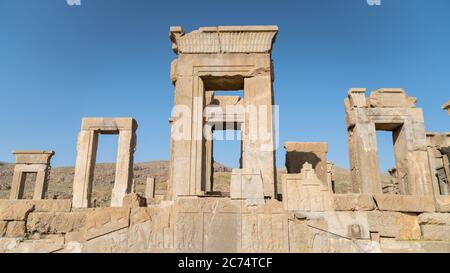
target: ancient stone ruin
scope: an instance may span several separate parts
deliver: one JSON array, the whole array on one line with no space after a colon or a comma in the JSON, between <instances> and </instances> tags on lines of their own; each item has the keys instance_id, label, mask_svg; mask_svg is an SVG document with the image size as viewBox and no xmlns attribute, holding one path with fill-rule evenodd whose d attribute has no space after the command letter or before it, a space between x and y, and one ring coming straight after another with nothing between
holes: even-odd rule
<instances>
[{"instance_id":1,"label":"ancient stone ruin","mask_svg":"<svg viewBox=\"0 0 450 273\"><path fill-rule=\"evenodd\" d=\"M92 185L95 165L99 134L119 134L119 139L114 188L112 192L111 207L121 207L125 195L131 193L133 176L133 159L136 143L136 138L137 122L131 118L83 118L82 123L81 130L78 136L77 151L73 192L73 207L80 208L86 208L91 206L91 199Z\"/></svg>"},{"instance_id":2,"label":"ancient stone ruin","mask_svg":"<svg viewBox=\"0 0 450 273\"><path fill-rule=\"evenodd\" d=\"M241 169L235 172L245 174L234 180L238 185L232 188L238 191L243 190L242 194L231 190L231 198L246 198L247 192L245 185L240 185L247 178L262 181L263 185L259 198L273 198L276 190L273 133L273 123L271 109L274 104L272 83L273 79L273 67L271 57L272 46L277 32L277 27L205 27L186 35L180 27L171 27L170 36L173 43L172 47L178 58L171 64L171 79L175 86L175 109L184 106L191 115L178 123L190 127L185 132L188 137L179 136L178 128L172 125L171 164L170 183L172 187L171 194L173 198L191 196L207 196L211 184L212 140L207 137L214 130L238 129L242 131L242 144ZM248 112L250 106L259 109L264 106L268 111L264 117L268 131L268 138L262 139L256 135L261 117ZM214 96L215 90L243 90L244 96L242 100L238 97L222 96ZM171 119L173 124L179 117L176 112ZM204 129L209 134L203 135ZM205 118L204 112L208 113Z\"/></svg>"},{"instance_id":3,"label":"ancient stone ruin","mask_svg":"<svg viewBox=\"0 0 450 273\"><path fill-rule=\"evenodd\" d=\"M132 118L83 118L77 145L77 153L72 199L45 199L52 152L40 151L15 151L16 162L10 200L0 200L0 252L450 252L450 172L449 155L450 133L431 133L426 131L422 109L416 107L416 99L407 95L403 89L383 88L368 94L365 89L351 88L345 101L351 171L352 192L336 193L336 171L333 163L327 159L328 144L320 142L286 142L286 173L277 174L275 163L276 135L272 50L278 30L277 26L234 26L230 27L205 27L186 34L181 27L171 27L169 36L177 58L171 64L170 76L175 88L174 106L170 120L171 137L170 175L166 195L157 194L153 177L146 177L145 194L136 194L133 176L133 156L137 142L137 122ZM99 134L119 134L119 141L114 184L110 207L96 207L92 200L93 175ZM241 131L240 167L231 171L230 192L216 191L214 187L213 160L214 140L211 133L219 131ZM390 185L383 185L380 175L376 130L392 132L396 166L390 170ZM22 199L26 173L38 173L33 199ZM223 91L242 90L243 96L221 95ZM443 108L449 110L448 102Z\"/></svg>"},{"instance_id":4,"label":"ancient stone ruin","mask_svg":"<svg viewBox=\"0 0 450 273\"><path fill-rule=\"evenodd\" d=\"M10 197L11 200L19 199L23 198L25 183L28 174L35 173L36 175L33 198L35 200L39 200L44 199L48 184L47 180L50 167L50 161L55 152L51 151L14 151L13 154L15 155L16 159Z\"/></svg>"}]
</instances>

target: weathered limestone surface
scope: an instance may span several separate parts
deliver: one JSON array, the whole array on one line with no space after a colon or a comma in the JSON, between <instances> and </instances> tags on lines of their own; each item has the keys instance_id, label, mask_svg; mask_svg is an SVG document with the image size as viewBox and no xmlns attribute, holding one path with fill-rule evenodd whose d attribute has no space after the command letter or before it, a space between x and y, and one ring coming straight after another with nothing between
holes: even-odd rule
<instances>
[{"instance_id":1,"label":"weathered limestone surface","mask_svg":"<svg viewBox=\"0 0 450 273\"><path fill-rule=\"evenodd\" d=\"M26 222L24 221L12 221L7 224L5 237L8 238L22 238L25 236L26 232Z\"/></svg>"},{"instance_id":2,"label":"weathered limestone surface","mask_svg":"<svg viewBox=\"0 0 450 273\"><path fill-rule=\"evenodd\" d=\"M133 193L129 193L131 194L127 194L123 199L123 207L128 207L132 208L137 207L145 207L146 205L146 198L143 197L139 194Z\"/></svg>"},{"instance_id":3,"label":"weathered limestone surface","mask_svg":"<svg viewBox=\"0 0 450 273\"><path fill-rule=\"evenodd\" d=\"M318 178L312 165L306 162L299 174L283 174L281 178L282 182L283 200L284 208L288 211L326 211L332 209L332 195L331 191L323 181Z\"/></svg>"},{"instance_id":4,"label":"weathered limestone surface","mask_svg":"<svg viewBox=\"0 0 450 273\"><path fill-rule=\"evenodd\" d=\"M450 214L446 213L424 213L419 215L418 220L421 225L446 225L450 226Z\"/></svg>"},{"instance_id":5,"label":"weathered limestone surface","mask_svg":"<svg viewBox=\"0 0 450 273\"><path fill-rule=\"evenodd\" d=\"M29 213L34 209L34 205L27 203L5 202L4 203L0 203L0 221L25 221Z\"/></svg>"},{"instance_id":6,"label":"weathered limestone surface","mask_svg":"<svg viewBox=\"0 0 450 273\"><path fill-rule=\"evenodd\" d=\"M105 208L103 209L92 209L88 210L85 227L85 239L88 240L99 237L120 230L127 228L129 226L130 208Z\"/></svg>"},{"instance_id":7,"label":"weathered limestone surface","mask_svg":"<svg viewBox=\"0 0 450 273\"><path fill-rule=\"evenodd\" d=\"M429 132L431 133L427 133L427 148L431 174L435 196L446 196L450 195L450 133L433 133Z\"/></svg>"},{"instance_id":8,"label":"weathered limestone surface","mask_svg":"<svg viewBox=\"0 0 450 273\"><path fill-rule=\"evenodd\" d=\"M414 196L394 195L382 194L373 195L379 210L388 211L413 212L434 212L435 210L434 198L431 196Z\"/></svg>"},{"instance_id":9,"label":"weathered limestone surface","mask_svg":"<svg viewBox=\"0 0 450 273\"><path fill-rule=\"evenodd\" d=\"M333 194L334 204L334 210L339 211L370 211L376 209L376 205L372 196L368 194Z\"/></svg>"},{"instance_id":10,"label":"weathered limestone surface","mask_svg":"<svg viewBox=\"0 0 450 273\"><path fill-rule=\"evenodd\" d=\"M368 221L371 232L377 232L380 236L385 237L397 238L399 240L420 240L421 236L420 228L417 217L413 214L409 214L396 212L386 212L374 211L372 212L368 212Z\"/></svg>"},{"instance_id":11,"label":"weathered limestone surface","mask_svg":"<svg viewBox=\"0 0 450 273\"><path fill-rule=\"evenodd\" d=\"M450 224L448 213L405 213L374 210L361 211L370 208L370 198L366 195L340 195L336 199L350 200L349 209L362 208L358 211L288 212L283 207L283 203L276 200L269 200L263 204L248 206L246 200L232 200L228 198L179 198L175 201L166 201L158 205L148 207L118 208L74 209L69 212L30 212L24 217L6 217L19 220L0 220L0 252L252 252L438 252L450 249L450 241L448 237Z\"/></svg>"},{"instance_id":12,"label":"weathered limestone surface","mask_svg":"<svg viewBox=\"0 0 450 273\"><path fill-rule=\"evenodd\" d=\"M425 225L421 227L424 240L437 241L450 241L450 226L430 225Z\"/></svg>"},{"instance_id":13,"label":"weathered limestone surface","mask_svg":"<svg viewBox=\"0 0 450 273\"><path fill-rule=\"evenodd\" d=\"M28 216L27 225L27 231L31 233L55 234L66 233L77 231L82 228L85 224L86 220L86 213L70 212L33 212Z\"/></svg>"},{"instance_id":14,"label":"weathered limestone surface","mask_svg":"<svg viewBox=\"0 0 450 273\"><path fill-rule=\"evenodd\" d=\"M240 199L247 200L248 204L259 204L264 203L264 187L261 172L258 170L251 169L247 170L239 169L233 169L231 176L230 191L230 195L231 199Z\"/></svg>"},{"instance_id":15,"label":"weathered limestone surface","mask_svg":"<svg viewBox=\"0 0 450 273\"><path fill-rule=\"evenodd\" d=\"M6 230L8 222L6 221L0 221L0 237L2 237L6 234Z\"/></svg>"},{"instance_id":16,"label":"weathered limestone surface","mask_svg":"<svg viewBox=\"0 0 450 273\"><path fill-rule=\"evenodd\" d=\"M58 200L53 199L33 200L0 200L0 211L7 211L9 207L13 209L10 210L15 211L13 210L21 211L22 208L28 208L29 211L33 210L35 212L67 212L71 211L71 200L63 199L56 199Z\"/></svg>"},{"instance_id":17,"label":"weathered limestone surface","mask_svg":"<svg viewBox=\"0 0 450 273\"><path fill-rule=\"evenodd\" d=\"M424 213L418 216L418 220L420 224L424 240L437 241L450 241L450 213Z\"/></svg>"},{"instance_id":18,"label":"weathered limestone surface","mask_svg":"<svg viewBox=\"0 0 450 273\"><path fill-rule=\"evenodd\" d=\"M436 205L436 211L439 212L445 212L450 213L450 196L437 196L435 197Z\"/></svg>"}]
</instances>

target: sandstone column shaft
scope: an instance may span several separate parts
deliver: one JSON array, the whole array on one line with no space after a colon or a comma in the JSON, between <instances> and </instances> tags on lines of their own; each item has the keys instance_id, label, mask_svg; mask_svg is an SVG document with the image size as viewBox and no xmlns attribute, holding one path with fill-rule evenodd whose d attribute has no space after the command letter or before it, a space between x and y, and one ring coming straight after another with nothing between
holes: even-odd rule
<instances>
[{"instance_id":1,"label":"sandstone column shaft","mask_svg":"<svg viewBox=\"0 0 450 273\"><path fill-rule=\"evenodd\" d=\"M20 166L16 165L15 168L11 187L10 198L11 200L21 199L23 196L26 175L27 174L22 172Z\"/></svg>"},{"instance_id":2,"label":"sandstone column shaft","mask_svg":"<svg viewBox=\"0 0 450 273\"><path fill-rule=\"evenodd\" d=\"M249 106L246 115L243 134L243 169L253 169L261 171L264 185L264 195L267 197L274 197L276 191L275 178L276 174L275 163L275 154L274 133L273 114L272 110L273 100L272 80L270 74L268 73L264 75L246 78L244 84L244 102L246 106Z\"/></svg>"},{"instance_id":3,"label":"sandstone column shaft","mask_svg":"<svg viewBox=\"0 0 450 273\"><path fill-rule=\"evenodd\" d=\"M34 191L33 199L36 200L40 200L45 198L45 194L47 190L48 185L47 176L47 167L44 167L44 169L37 172L36 175L36 181Z\"/></svg>"},{"instance_id":4,"label":"sandstone column shaft","mask_svg":"<svg viewBox=\"0 0 450 273\"><path fill-rule=\"evenodd\" d=\"M132 130L124 130L120 131L119 138L118 150L116 166L115 180L114 187L112 192L111 201L111 207L121 207L123 203L123 199L125 195L131 192L133 181L133 156L135 148L135 139L136 137Z\"/></svg>"},{"instance_id":5,"label":"sandstone column shaft","mask_svg":"<svg viewBox=\"0 0 450 273\"><path fill-rule=\"evenodd\" d=\"M78 136L76 166L75 171L73 193L73 201L72 206L75 208L86 208L90 206L90 199L92 191L92 187L98 141L98 133L90 130L82 130Z\"/></svg>"},{"instance_id":6,"label":"sandstone column shaft","mask_svg":"<svg viewBox=\"0 0 450 273\"><path fill-rule=\"evenodd\" d=\"M350 160L351 166L353 188L354 192L373 194L382 194L382 189L379 171L379 166L376 141L376 132L374 124L366 123L357 123L354 127L349 129Z\"/></svg>"}]
</instances>

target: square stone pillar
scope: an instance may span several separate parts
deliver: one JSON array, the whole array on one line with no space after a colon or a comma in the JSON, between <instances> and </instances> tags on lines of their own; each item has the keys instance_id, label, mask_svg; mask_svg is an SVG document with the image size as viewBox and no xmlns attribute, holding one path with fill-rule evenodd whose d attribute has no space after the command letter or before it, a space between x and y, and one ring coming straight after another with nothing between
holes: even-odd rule
<instances>
[{"instance_id":1,"label":"square stone pillar","mask_svg":"<svg viewBox=\"0 0 450 273\"><path fill-rule=\"evenodd\" d=\"M135 133L131 130L121 130L119 134L118 152L117 156L115 178L114 188L113 189L111 199L111 207L121 207L123 202L123 198L129 193L131 193L132 188L133 184L133 161L135 149L136 137Z\"/></svg>"},{"instance_id":2,"label":"square stone pillar","mask_svg":"<svg viewBox=\"0 0 450 273\"><path fill-rule=\"evenodd\" d=\"M205 139L204 142L204 153L205 157L204 166L204 180L205 184L204 191L207 192L211 192L213 189L213 178L214 168L213 147L213 140L211 139ZM212 130L210 129L204 129L207 130Z\"/></svg>"},{"instance_id":3,"label":"square stone pillar","mask_svg":"<svg viewBox=\"0 0 450 273\"><path fill-rule=\"evenodd\" d=\"M244 84L244 103L247 108L245 116L245 120L242 131L243 149L242 159L243 169L252 169L261 172L264 188L264 193L265 197L274 198L277 191L275 180L276 175L275 158L274 128L273 119L273 98L272 79L270 73L245 79Z\"/></svg>"},{"instance_id":4,"label":"square stone pillar","mask_svg":"<svg viewBox=\"0 0 450 273\"><path fill-rule=\"evenodd\" d=\"M197 157L199 153L197 147L197 142L193 139L194 125L193 108L194 98L192 95L193 91L194 77L183 76L178 78L175 85L176 89L175 94L175 106L171 126L171 159L170 172L172 193L172 199L181 196L195 196L197 192L195 180L198 172L201 173L201 165L197 167Z\"/></svg>"},{"instance_id":5,"label":"square stone pillar","mask_svg":"<svg viewBox=\"0 0 450 273\"><path fill-rule=\"evenodd\" d=\"M55 152L52 151L14 151L13 153L16 158L16 164L14 170L13 179L11 188L10 199L14 200L23 198L26 177L28 173L36 173L36 180L34 189L33 200L39 200L44 199L48 186L48 173L50 169L50 161Z\"/></svg>"},{"instance_id":6,"label":"square stone pillar","mask_svg":"<svg viewBox=\"0 0 450 273\"><path fill-rule=\"evenodd\" d=\"M366 123L358 123L348 129L348 135L349 151L351 170L352 183L353 191L357 193L380 194L382 193L382 187L379 172L378 151L376 139L376 130L374 124Z\"/></svg>"},{"instance_id":7,"label":"square stone pillar","mask_svg":"<svg viewBox=\"0 0 450 273\"><path fill-rule=\"evenodd\" d=\"M76 208L86 208L91 206L90 202L92 191L92 184L94 176L94 171L96 160L98 141L98 133L90 130L83 130L78 134L77 151L77 155L75 169L72 206Z\"/></svg>"},{"instance_id":8,"label":"square stone pillar","mask_svg":"<svg viewBox=\"0 0 450 273\"><path fill-rule=\"evenodd\" d=\"M145 192L145 196L147 199L148 200L155 198L155 178L151 177L147 177L146 184Z\"/></svg>"}]
</instances>

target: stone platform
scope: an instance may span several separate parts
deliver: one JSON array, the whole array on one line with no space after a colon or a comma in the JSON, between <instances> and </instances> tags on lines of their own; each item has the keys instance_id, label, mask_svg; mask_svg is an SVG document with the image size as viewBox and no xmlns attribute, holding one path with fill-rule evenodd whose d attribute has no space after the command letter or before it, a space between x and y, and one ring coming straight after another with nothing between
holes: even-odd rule
<instances>
[{"instance_id":1,"label":"stone platform","mask_svg":"<svg viewBox=\"0 0 450 273\"><path fill-rule=\"evenodd\" d=\"M397 212L380 210L370 195L334 195L334 210L319 212L284 211L282 202L270 200L263 205L247 206L245 201L233 200L226 198L181 198L176 201L164 201L159 204L143 207L129 197L122 208L72 208L70 200L0 200L0 252L99 252L103 253L126 252L252 252L283 252L450 252L450 214L430 212Z\"/></svg>"}]
</instances>

